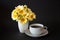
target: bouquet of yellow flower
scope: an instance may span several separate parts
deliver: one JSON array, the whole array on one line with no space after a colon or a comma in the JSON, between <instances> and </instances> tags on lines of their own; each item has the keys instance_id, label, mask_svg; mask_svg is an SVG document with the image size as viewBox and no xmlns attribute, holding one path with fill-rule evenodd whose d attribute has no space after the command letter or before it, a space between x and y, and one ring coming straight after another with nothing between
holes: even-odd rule
<instances>
[{"instance_id":1,"label":"bouquet of yellow flower","mask_svg":"<svg viewBox=\"0 0 60 40\"><path fill-rule=\"evenodd\" d=\"M36 18L36 17L35 13L31 11L31 9L26 6L28 5L19 5L16 7L15 8L12 12L11 17L13 20L19 21L23 24L24 24L28 21L31 21Z\"/></svg>"}]
</instances>

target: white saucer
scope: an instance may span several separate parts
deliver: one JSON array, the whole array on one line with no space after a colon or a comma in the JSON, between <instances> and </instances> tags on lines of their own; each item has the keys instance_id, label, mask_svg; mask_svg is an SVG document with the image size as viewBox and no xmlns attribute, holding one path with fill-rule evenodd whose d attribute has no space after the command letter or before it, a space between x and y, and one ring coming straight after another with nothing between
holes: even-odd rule
<instances>
[{"instance_id":1,"label":"white saucer","mask_svg":"<svg viewBox=\"0 0 60 40\"><path fill-rule=\"evenodd\" d=\"M34 35L30 33L29 29L28 28L25 32L26 35L33 37L39 37L44 36L48 34L48 30L44 29L43 30L41 34L39 35Z\"/></svg>"}]
</instances>

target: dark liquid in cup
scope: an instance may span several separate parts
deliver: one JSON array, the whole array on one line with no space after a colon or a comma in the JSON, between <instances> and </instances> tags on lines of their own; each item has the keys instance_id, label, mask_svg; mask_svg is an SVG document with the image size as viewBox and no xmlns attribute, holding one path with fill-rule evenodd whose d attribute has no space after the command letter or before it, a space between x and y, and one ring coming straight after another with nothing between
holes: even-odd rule
<instances>
[{"instance_id":1,"label":"dark liquid in cup","mask_svg":"<svg viewBox=\"0 0 60 40\"><path fill-rule=\"evenodd\" d=\"M30 26L33 28L43 28L40 26Z\"/></svg>"}]
</instances>

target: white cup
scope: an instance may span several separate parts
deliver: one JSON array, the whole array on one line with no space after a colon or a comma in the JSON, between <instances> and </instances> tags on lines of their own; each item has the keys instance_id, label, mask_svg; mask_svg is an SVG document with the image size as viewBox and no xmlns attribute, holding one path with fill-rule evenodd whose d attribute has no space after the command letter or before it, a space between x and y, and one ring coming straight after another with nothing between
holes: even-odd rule
<instances>
[{"instance_id":1,"label":"white cup","mask_svg":"<svg viewBox=\"0 0 60 40\"><path fill-rule=\"evenodd\" d=\"M46 30L48 28L42 24L34 23L36 24L31 24L29 27L29 29L31 33L31 34L38 35L42 33L42 31L45 27ZM38 27L31 27L33 26L40 26Z\"/></svg>"}]
</instances>

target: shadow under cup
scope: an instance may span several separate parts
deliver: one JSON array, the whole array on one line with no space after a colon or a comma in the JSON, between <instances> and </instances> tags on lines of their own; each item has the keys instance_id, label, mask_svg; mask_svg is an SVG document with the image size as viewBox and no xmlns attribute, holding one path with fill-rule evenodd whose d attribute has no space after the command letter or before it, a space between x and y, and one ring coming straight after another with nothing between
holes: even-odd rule
<instances>
[{"instance_id":1,"label":"shadow under cup","mask_svg":"<svg viewBox=\"0 0 60 40\"><path fill-rule=\"evenodd\" d=\"M44 29L44 25L42 24L31 24L29 27L29 29L31 33L32 34L37 35L41 34L43 29ZM47 29L47 28L46 27L46 29Z\"/></svg>"}]
</instances>

